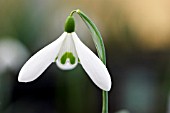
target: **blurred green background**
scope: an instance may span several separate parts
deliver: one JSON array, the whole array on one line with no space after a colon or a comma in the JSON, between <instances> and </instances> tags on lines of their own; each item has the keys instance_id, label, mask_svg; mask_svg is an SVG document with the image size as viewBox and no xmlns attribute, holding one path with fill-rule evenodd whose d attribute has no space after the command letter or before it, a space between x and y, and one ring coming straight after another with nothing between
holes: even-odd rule
<instances>
[{"instance_id":1,"label":"blurred green background","mask_svg":"<svg viewBox=\"0 0 170 113\"><path fill-rule=\"evenodd\" d=\"M170 6L170 0L84 0L28 0L0 0L0 113L88 113L101 113L101 107L102 99L101 90L94 85L80 65L73 70L69 71L63 71L58 68L56 64L52 64L39 78L32 82L28 83L19 83L17 80L18 74L22 66L28 59L32 55L40 49L60 36L63 32L65 19L73 9L80 9L90 17L100 30L105 44L107 59L107 66L112 78L113 85L111 90L109 93L109 113L113 113L122 110L118 113L170 113ZM76 21L76 32L84 43L96 53L96 50L87 28L79 17L80 16L75 15Z\"/></svg>"}]
</instances>

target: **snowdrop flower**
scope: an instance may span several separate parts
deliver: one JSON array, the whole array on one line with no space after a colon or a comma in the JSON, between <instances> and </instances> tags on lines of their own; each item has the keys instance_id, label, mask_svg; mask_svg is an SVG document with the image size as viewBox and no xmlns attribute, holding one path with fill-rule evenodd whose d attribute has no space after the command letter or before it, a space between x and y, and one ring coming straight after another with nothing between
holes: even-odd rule
<instances>
[{"instance_id":1,"label":"snowdrop flower","mask_svg":"<svg viewBox=\"0 0 170 113\"><path fill-rule=\"evenodd\" d=\"M65 70L70 70L76 67L78 63L80 63L85 71L96 85L103 90L108 91L110 90L111 86L111 80L110 75L106 67L98 57L86 46L82 43L75 32L75 22L73 17L72 16L68 16L68 17L65 24L65 32L56 40L39 51L28 60L22 68L19 74L18 81L21 82L29 82L34 80L40 76L47 68L52 62L56 62L57 65L60 69Z\"/></svg>"}]
</instances>

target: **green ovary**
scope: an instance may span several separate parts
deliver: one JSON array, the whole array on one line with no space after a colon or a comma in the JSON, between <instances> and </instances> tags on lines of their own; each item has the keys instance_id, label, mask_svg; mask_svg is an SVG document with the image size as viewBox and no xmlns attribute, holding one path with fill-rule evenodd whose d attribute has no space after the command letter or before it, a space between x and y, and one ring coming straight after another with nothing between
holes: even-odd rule
<instances>
[{"instance_id":1,"label":"green ovary","mask_svg":"<svg viewBox=\"0 0 170 113\"><path fill-rule=\"evenodd\" d=\"M75 58L71 52L68 52L64 53L64 54L61 58L60 60L61 64L65 64L67 59L70 59L70 63L73 64L75 64Z\"/></svg>"}]
</instances>

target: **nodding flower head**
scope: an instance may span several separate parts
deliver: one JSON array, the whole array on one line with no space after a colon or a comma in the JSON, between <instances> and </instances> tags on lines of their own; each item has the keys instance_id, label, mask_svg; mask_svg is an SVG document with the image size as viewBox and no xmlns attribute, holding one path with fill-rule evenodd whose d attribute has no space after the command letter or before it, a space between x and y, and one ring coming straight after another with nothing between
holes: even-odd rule
<instances>
[{"instance_id":1,"label":"nodding flower head","mask_svg":"<svg viewBox=\"0 0 170 113\"><path fill-rule=\"evenodd\" d=\"M78 63L82 65L83 68L87 74L97 86L103 90L108 91L110 90L111 86L111 80L110 75L106 67L102 62L87 46L82 43L75 32L75 22L73 17L72 16L68 16L68 17L65 24L65 30L63 34L57 39L50 44L46 46L40 50L27 61L22 68L19 74L18 81L21 82L29 82L34 80L40 76L47 68L51 63L55 62L58 67L63 70L70 70L74 68L78 65Z\"/></svg>"}]
</instances>

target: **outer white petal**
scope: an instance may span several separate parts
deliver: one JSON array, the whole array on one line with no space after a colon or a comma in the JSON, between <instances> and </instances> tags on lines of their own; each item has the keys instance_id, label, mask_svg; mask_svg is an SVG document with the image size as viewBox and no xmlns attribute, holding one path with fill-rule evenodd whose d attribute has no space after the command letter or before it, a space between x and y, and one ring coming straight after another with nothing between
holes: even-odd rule
<instances>
[{"instance_id":1,"label":"outer white petal","mask_svg":"<svg viewBox=\"0 0 170 113\"><path fill-rule=\"evenodd\" d=\"M55 59L57 56L63 41L66 38L64 37L68 34L65 32L56 40L39 51L28 60L24 65L21 70L19 74L18 81L21 82L29 82L34 80L40 76L51 63L55 61Z\"/></svg>"},{"instance_id":2,"label":"outer white petal","mask_svg":"<svg viewBox=\"0 0 170 113\"><path fill-rule=\"evenodd\" d=\"M110 90L111 86L111 80L110 75L106 67L98 57L86 46L82 43L76 34L77 33L72 33L73 37L73 38L77 52L78 56L80 60L80 62L82 65L82 66L92 80L97 86L103 90L108 91Z\"/></svg>"}]
</instances>

